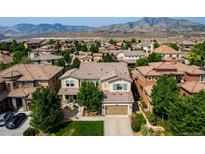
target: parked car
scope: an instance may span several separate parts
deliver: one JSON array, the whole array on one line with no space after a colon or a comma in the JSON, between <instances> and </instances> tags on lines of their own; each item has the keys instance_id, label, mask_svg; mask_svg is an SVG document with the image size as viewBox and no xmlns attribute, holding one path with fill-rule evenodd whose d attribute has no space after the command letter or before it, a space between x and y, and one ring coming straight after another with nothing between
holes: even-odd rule
<instances>
[{"instance_id":1,"label":"parked car","mask_svg":"<svg viewBox=\"0 0 205 154\"><path fill-rule=\"evenodd\" d=\"M9 122L6 124L6 128L10 129L14 129L19 127L19 126L26 118L27 117L25 113L20 113L11 118Z\"/></svg>"},{"instance_id":2,"label":"parked car","mask_svg":"<svg viewBox=\"0 0 205 154\"><path fill-rule=\"evenodd\" d=\"M0 114L0 126L2 126L6 125L9 120L13 117L14 113L12 112L8 112Z\"/></svg>"}]
</instances>

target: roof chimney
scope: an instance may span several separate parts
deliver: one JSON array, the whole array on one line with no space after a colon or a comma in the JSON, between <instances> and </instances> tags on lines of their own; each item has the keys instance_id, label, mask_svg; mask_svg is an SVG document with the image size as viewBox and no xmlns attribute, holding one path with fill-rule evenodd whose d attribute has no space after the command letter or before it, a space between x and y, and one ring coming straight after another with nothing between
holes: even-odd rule
<instances>
[{"instance_id":1,"label":"roof chimney","mask_svg":"<svg viewBox=\"0 0 205 154\"><path fill-rule=\"evenodd\" d=\"M177 62L176 57L172 57L170 63L171 65L175 65Z\"/></svg>"}]
</instances>

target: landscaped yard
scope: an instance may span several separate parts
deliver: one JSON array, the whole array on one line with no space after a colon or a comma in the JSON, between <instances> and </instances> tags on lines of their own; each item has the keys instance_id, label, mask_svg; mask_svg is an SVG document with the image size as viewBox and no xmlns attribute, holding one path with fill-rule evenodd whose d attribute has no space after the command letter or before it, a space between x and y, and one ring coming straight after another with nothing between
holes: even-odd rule
<instances>
[{"instance_id":1,"label":"landscaped yard","mask_svg":"<svg viewBox=\"0 0 205 154\"><path fill-rule=\"evenodd\" d=\"M71 121L73 122L68 122L64 123L58 127L53 131L52 135L59 136L103 136L104 132L104 125L103 121Z\"/></svg>"}]
</instances>

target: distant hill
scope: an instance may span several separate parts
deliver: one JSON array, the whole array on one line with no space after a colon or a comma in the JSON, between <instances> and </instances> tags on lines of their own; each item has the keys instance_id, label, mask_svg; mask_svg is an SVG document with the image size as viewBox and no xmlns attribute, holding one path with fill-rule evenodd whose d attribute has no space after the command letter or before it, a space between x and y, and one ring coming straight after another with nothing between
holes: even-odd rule
<instances>
[{"instance_id":1,"label":"distant hill","mask_svg":"<svg viewBox=\"0 0 205 154\"><path fill-rule=\"evenodd\" d=\"M1 34L0 35L0 40L5 39L6 39L6 36L5 36Z\"/></svg>"},{"instance_id":2,"label":"distant hill","mask_svg":"<svg viewBox=\"0 0 205 154\"><path fill-rule=\"evenodd\" d=\"M187 20L183 19L176 19L164 17L157 18L149 17L145 17L135 22L131 22L120 24L116 24L105 26L100 27L95 30L97 31L101 31L120 32L181 32L200 31L205 31L205 25Z\"/></svg>"},{"instance_id":3,"label":"distant hill","mask_svg":"<svg viewBox=\"0 0 205 154\"><path fill-rule=\"evenodd\" d=\"M19 24L12 26L7 27L5 26L0 26L0 33L6 36L18 36L38 34L49 33L58 33L62 32L77 31L81 31L90 30L94 29L94 27L84 26L77 26L63 25L58 23L56 24L40 24L36 25L32 24Z\"/></svg>"}]
</instances>

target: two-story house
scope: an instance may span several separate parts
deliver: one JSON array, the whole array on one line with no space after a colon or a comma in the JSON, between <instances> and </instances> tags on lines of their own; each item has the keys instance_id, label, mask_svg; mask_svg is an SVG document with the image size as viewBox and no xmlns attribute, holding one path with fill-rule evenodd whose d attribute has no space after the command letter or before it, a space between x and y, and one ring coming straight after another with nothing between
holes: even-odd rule
<instances>
[{"instance_id":1,"label":"two-story house","mask_svg":"<svg viewBox=\"0 0 205 154\"><path fill-rule=\"evenodd\" d=\"M136 64L136 59L137 61L140 57L141 58L145 57L145 52L143 51L134 51L124 50L121 50L117 51L112 51L112 53L116 56L119 61L121 61L125 62L129 64Z\"/></svg>"},{"instance_id":2,"label":"two-story house","mask_svg":"<svg viewBox=\"0 0 205 154\"><path fill-rule=\"evenodd\" d=\"M153 50L153 52L161 54L162 58L166 61L172 61L173 57L174 58L178 61L181 61L182 60L181 53L178 51L166 45L161 45L161 46Z\"/></svg>"},{"instance_id":3,"label":"two-story house","mask_svg":"<svg viewBox=\"0 0 205 154\"><path fill-rule=\"evenodd\" d=\"M7 104L8 106L13 107L16 109L18 109L22 107L26 111L30 109L30 106L32 98L32 94L36 89L38 87L42 86L50 88L52 90L58 91L60 87L60 83L59 78L63 73L63 69L62 67L44 64L19 64L11 67L1 72L0 73L0 78L3 80L1 84L5 86L2 92L7 93L6 98L8 99Z\"/></svg>"},{"instance_id":4,"label":"two-story house","mask_svg":"<svg viewBox=\"0 0 205 154\"><path fill-rule=\"evenodd\" d=\"M145 108L150 109L151 109L151 94L153 86L156 84L158 78L162 77L163 76L168 76L173 77L176 79L180 86L180 91L182 95L187 95L192 94L204 89L205 91L205 71L201 70L198 68L194 66L190 66L174 61L170 61L172 62L161 62L149 63L149 65L148 66L144 66L136 67L136 69L132 71L132 76L135 80L135 83L137 87L139 95L144 99L145 104L143 104ZM193 87L195 88L194 92L191 91L193 91Z\"/></svg>"},{"instance_id":5,"label":"two-story house","mask_svg":"<svg viewBox=\"0 0 205 154\"><path fill-rule=\"evenodd\" d=\"M62 101L69 103L75 101L77 94L82 83L86 81L93 82L103 91L104 97L102 107L102 115L131 115L132 111L132 105L134 101L133 96L131 90L131 86L132 80L128 71L127 64L122 62L116 63L107 63L85 62L81 62L79 69L72 69L67 71L64 75L60 77L61 83L61 87L58 94L62 97Z\"/></svg>"},{"instance_id":6,"label":"two-story house","mask_svg":"<svg viewBox=\"0 0 205 154\"><path fill-rule=\"evenodd\" d=\"M52 54L42 54L40 55L30 59L31 61L31 63L38 64L49 64L54 65L58 60L63 59L63 56L56 55Z\"/></svg>"}]
</instances>

